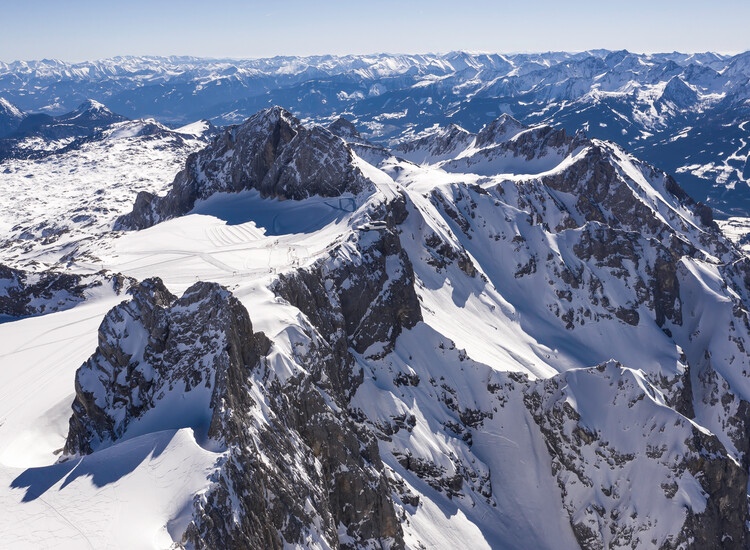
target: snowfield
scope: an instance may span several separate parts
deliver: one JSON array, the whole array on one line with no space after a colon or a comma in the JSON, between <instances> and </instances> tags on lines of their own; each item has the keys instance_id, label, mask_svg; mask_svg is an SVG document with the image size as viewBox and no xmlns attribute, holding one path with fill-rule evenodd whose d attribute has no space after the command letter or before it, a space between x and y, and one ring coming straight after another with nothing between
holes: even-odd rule
<instances>
[{"instance_id":1,"label":"snowfield","mask_svg":"<svg viewBox=\"0 0 750 550\"><path fill-rule=\"evenodd\" d=\"M187 139L176 133L168 132L162 135L142 135L144 126L152 123L140 121L130 121L114 125L104 138L60 154L53 154L39 160L9 159L2 163L0 187L4 202L3 215L0 222L4 263L13 260L17 251L27 251L36 247L40 241L55 241L73 249L79 241L110 229L116 218L129 210L138 192L143 191L164 192L183 165L187 156L205 144L198 134Z\"/></svg>"}]
</instances>

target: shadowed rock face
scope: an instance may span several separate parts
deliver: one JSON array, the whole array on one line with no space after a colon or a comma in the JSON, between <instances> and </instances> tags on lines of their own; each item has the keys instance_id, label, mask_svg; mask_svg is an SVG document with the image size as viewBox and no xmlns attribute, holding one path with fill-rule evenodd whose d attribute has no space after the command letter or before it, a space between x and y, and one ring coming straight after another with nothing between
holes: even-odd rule
<instances>
[{"instance_id":1,"label":"shadowed rock face","mask_svg":"<svg viewBox=\"0 0 750 550\"><path fill-rule=\"evenodd\" d=\"M332 251L330 257L315 264L312 268L299 271L289 276L281 276L274 288L278 294L305 313L326 338L333 343L339 340L343 346L352 348L359 353L367 352L382 356L392 351L396 340L403 330L411 328L423 319L414 286L414 272L408 256L401 245L396 228L406 217L406 200L402 197L387 204L380 213L387 225L381 229L363 231L349 242ZM354 255L357 261L345 260Z\"/></svg>"},{"instance_id":2,"label":"shadowed rock face","mask_svg":"<svg viewBox=\"0 0 750 550\"><path fill-rule=\"evenodd\" d=\"M328 379L348 363L345 357L311 339L301 360L310 374L300 374L281 383L267 362L272 343L261 333L254 333L247 310L227 290L215 283L196 283L177 300L158 279L149 279L134 287L132 299L111 309L100 326L98 350L76 373L76 393L64 458L87 453L115 442L146 422L149 430L193 427L200 443L203 438L226 449L226 459L221 462L214 485L196 502L193 518L182 540L192 548L284 548L286 543L303 544L311 534L322 537L332 547L350 548L377 547L403 548L403 539L375 438L346 412L346 398L329 385L318 385L315 380ZM268 408L261 415L251 391L254 385ZM339 542L341 528L351 543ZM332 347L347 353L345 344Z\"/></svg>"},{"instance_id":3,"label":"shadowed rock face","mask_svg":"<svg viewBox=\"0 0 750 550\"><path fill-rule=\"evenodd\" d=\"M322 127L306 128L286 110L274 107L259 112L241 125L229 127L204 150L189 157L185 169L177 175L168 194L162 198L143 191L138 195L132 212L120 218L115 226L121 229L140 229L188 213L198 200L205 199L218 192L237 192L248 189L257 189L265 197L300 200L316 195L334 197L346 193L357 194L370 188L371 184L355 165L353 153L343 140Z\"/></svg>"}]
</instances>

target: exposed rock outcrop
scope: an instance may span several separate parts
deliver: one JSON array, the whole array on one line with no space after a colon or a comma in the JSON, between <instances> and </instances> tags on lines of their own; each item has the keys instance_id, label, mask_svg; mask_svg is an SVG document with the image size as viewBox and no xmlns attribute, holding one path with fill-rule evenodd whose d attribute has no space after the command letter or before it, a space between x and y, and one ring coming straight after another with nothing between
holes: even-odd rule
<instances>
[{"instance_id":1,"label":"exposed rock outcrop","mask_svg":"<svg viewBox=\"0 0 750 550\"><path fill-rule=\"evenodd\" d=\"M254 333L247 311L227 290L214 283L196 283L177 300L157 278L141 282L133 291L133 299L112 309L101 324L98 349L76 374L76 394L64 458L87 453L143 431L192 427L198 439L226 449L226 459L220 465L211 488L195 502L194 518L185 532L183 543L192 548L282 548L320 537L331 548L359 548L376 547L403 548L402 532L391 502L390 491L374 437L347 414L345 400L335 389L315 382L336 371L342 358L311 336L298 360L313 376L302 372L283 382L267 363L271 342L261 333Z\"/></svg>"},{"instance_id":2,"label":"exposed rock outcrop","mask_svg":"<svg viewBox=\"0 0 750 550\"><path fill-rule=\"evenodd\" d=\"M121 275L112 275L101 273L91 276L85 276L55 271L45 271L37 273L16 269L0 264L0 317L18 318L55 312L71 308L86 299L86 292L106 284L111 284L114 291L118 294L126 290L132 282Z\"/></svg>"},{"instance_id":3,"label":"exposed rock outcrop","mask_svg":"<svg viewBox=\"0 0 750 550\"><path fill-rule=\"evenodd\" d=\"M218 192L232 193L255 188L265 197L300 200L315 195L333 197L348 193L355 195L369 189L372 185L355 164L352 151L343 140L324 128L317 126L306 128L290 113L279 107L273 107L259 112L240 125L228 127L205 149L190 156L184 169L176 177L168 194L161 198L147 192L139 193L131 213L119 218L116 227L123 229L141 229L189 212L198 200L205 199Z\"/></svg>"},{"instance_id":4,"label":"exposed rock outcrop","mask_svg":"<svg viewBox=\"0 0 750 550\"><path fill-rule=\"evenodd\" d=\"M750 537L743 526L749 517L745 503L748 472L727 453L717 437L697 427L673 410L660 407L653 388L635 373L613 361L585 371L571 371L548 380L529 384L524 393L524 402L544 435L552 460L552 472L557 478L574 533L583 549L653 546L664 549L678 548L682 545L692 548L742 548L750 544ZM612 423L586 413L589 405L578 405L582 393L596 389L600 392L587 400L605 399L608 415L618 415L621 426L636 425L644 429L637 442L624 436ZM650 461L649 469L661 484L663 495L650 491L648 498L639 503L638 485L650 481L633 478L626 473L639 461ZM659 522L674 521L673 516L683 521L681 531L664 540L654 540L653 533L659 530ZM612 470L613 485L605 487L592 479L593 469ZM680 439L682 445L679 451L666 443L673 437Z\"/></svg>"},{"instance_id":5,"label":"exposed rock outcrop","mask_svg":"<svg viewBox=\"0 0 750 550\"><path fill-rule=\"evenodd\" d=\"M403 330L413 327L422 318L418 299L414 287L414 273L408 256L401 246L396 227L406 216L405 199L402 197L387 204L383 215L388 221L386 227L365 229L352 236L348 242L333 250L329 258L319 261L311 269L301 270L291 275L282 275L274 288L277 293L303 312L331 343L353 348L356 352L383 356L393 350L396 339Z\"/></svg>"}]
</instances>

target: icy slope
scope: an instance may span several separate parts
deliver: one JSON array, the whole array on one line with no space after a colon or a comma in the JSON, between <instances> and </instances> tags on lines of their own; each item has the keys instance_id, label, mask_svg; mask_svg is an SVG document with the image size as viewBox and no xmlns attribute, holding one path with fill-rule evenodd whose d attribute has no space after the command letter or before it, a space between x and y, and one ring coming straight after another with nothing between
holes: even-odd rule
<instances>
[{"instance_id":1,"label":"icy slope","mask_svg":"<svg viewBox=\"0 0 750 550\"><path fill-rule=\"evenodd\" d=\"M54 382L31 406L3 405L0 447L12 449L0 466L2 506L24 515L33 527L3 526L17 546L37 547L48 522L59 525L59 547L129 547L406 548L746 548L750 394L749 260L720 233L706 208L690 199L672 178L608 143L541 127L524 128L503 116L482 139L472 135L449 155L441 132L419 143L420 165L375 151L341 122L328 131L303 125L276 107L226 132L191 160L161 201L188 197L164 217L149 217L141 230L94 232L74 250L41 241L13 258L41 270L57 265L79 275L103 269L142 281L123 297L88 297L70 310L0 323L3 342L26 334L30 344L1 358L8 395L22 395L30 380L13 374L12 366L33 356L42 372L56 372ZM59 331L78 352L49 361L43 353ZM31 427L39 446L25 454L19 436ZM120 516L123 504L142 500L149 503Z\"/></svg>"}]
</instances>

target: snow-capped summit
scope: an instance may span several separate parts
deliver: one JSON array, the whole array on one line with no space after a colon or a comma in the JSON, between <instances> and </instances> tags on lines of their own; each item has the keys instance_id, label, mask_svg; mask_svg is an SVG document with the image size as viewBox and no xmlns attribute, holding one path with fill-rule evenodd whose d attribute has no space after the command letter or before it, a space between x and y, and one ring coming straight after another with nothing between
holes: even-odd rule
<instances>
[{"instance_id":1,"label":"snow-capped summit","mask_svg":"<svg viewBox=\"0 0 750 550\"><path fill-rule=\"evenodd\" d=\"M460 152L469 147L475 140L475 136L463 128L455 124L450 124L444 128L440 128L414 140L406 142L398 146L394 150L398 155L406 159L419 164L426 163L430 164L455 157Z\"/></svg>"},{"instance_id":2,"label":"snow-capped summit","mask_svg":"<svg viewBox=\"0 0 750 550\"><path fill-rule=\"evenodd\" d=\"M91 99L87 99L78 106L73 112L76 113L92 112L110 113L109 109L107 109L105 105L95 100Z\"/></svg>"},{"instance_id":3,"label":"snow-capped summit","mask_svg":"<svg viewBox=\"0 0 750 550\"><path fill-rule=\"evenodd\" d=\"M24 116L24 114L15 106L4 98L0 97L0 138L12 133L17 129Z\"/></svg>"},{"instance_id":4,"label":"snow-capped summit","mask_svg":"<svg viewBox=\"0 0 750 550\"><path fill-rule=\"evenodd\" d=\"M174 180L173 187L165 197L156 197L145 192L139 195L132 212L118 220L118 227L140 229L189 212L198 200L207 198L217 192L233 193L256 188L262 195L298 200L313 196L336 197L343 194L356 195L364 191L374 189L373 184L358 167L352 150L342 139L321 126L305 127L288 110L275 106L259 112L240 125L228 127L214 139L211 145L190 159L188 165Z\"/></svg>"},{"instance_id":5,"label":"snow-capped summit","mask_svg":"<svg viewBox=\"0 0 750 550\"><path fill-rule=\"evenodd\" d=\"M353 123L344 117L340 117L328 126L328 130L334 134L346 140L360 140L361 136Z\"/></svg>"},{"instance_id":6,"label":"snow-capped summit","mask_svg":"<svg viewBox=\"0 0 750 550\"><path fill-rule=\"evenodd\" d=\"M659 98L660 102L668 102L681 109L688 109L696 105L699 99L698 92L687 84L678 76L674 76L668 82Z\"/></svg>"},{"instance_id":7,"label":"snow-capped summit","mask_svg":"<svg viewBox=\"0 0 750 550\"><path fill-rule=\"evenodd\" d=\"M99 126L99 127L126 120L126 116L116 115L101 103L97 101L89 99L80 104L76 109L69 113L56 117L57 122L76 124L83 126Z\"/></svg>"},{"instance_id":8,"label":"snow-capped summit","mask_svg":"<svg viewBox=\"0 0 750 550\"><path fill-rule=\"evenodd\" d=\"M499 144L510 140L528 127L521 123L510 115L504 113L484 127L480 131L477 135L476 140L476 147L484 147L493 144Z\"/></svg>"}]
</instances>

